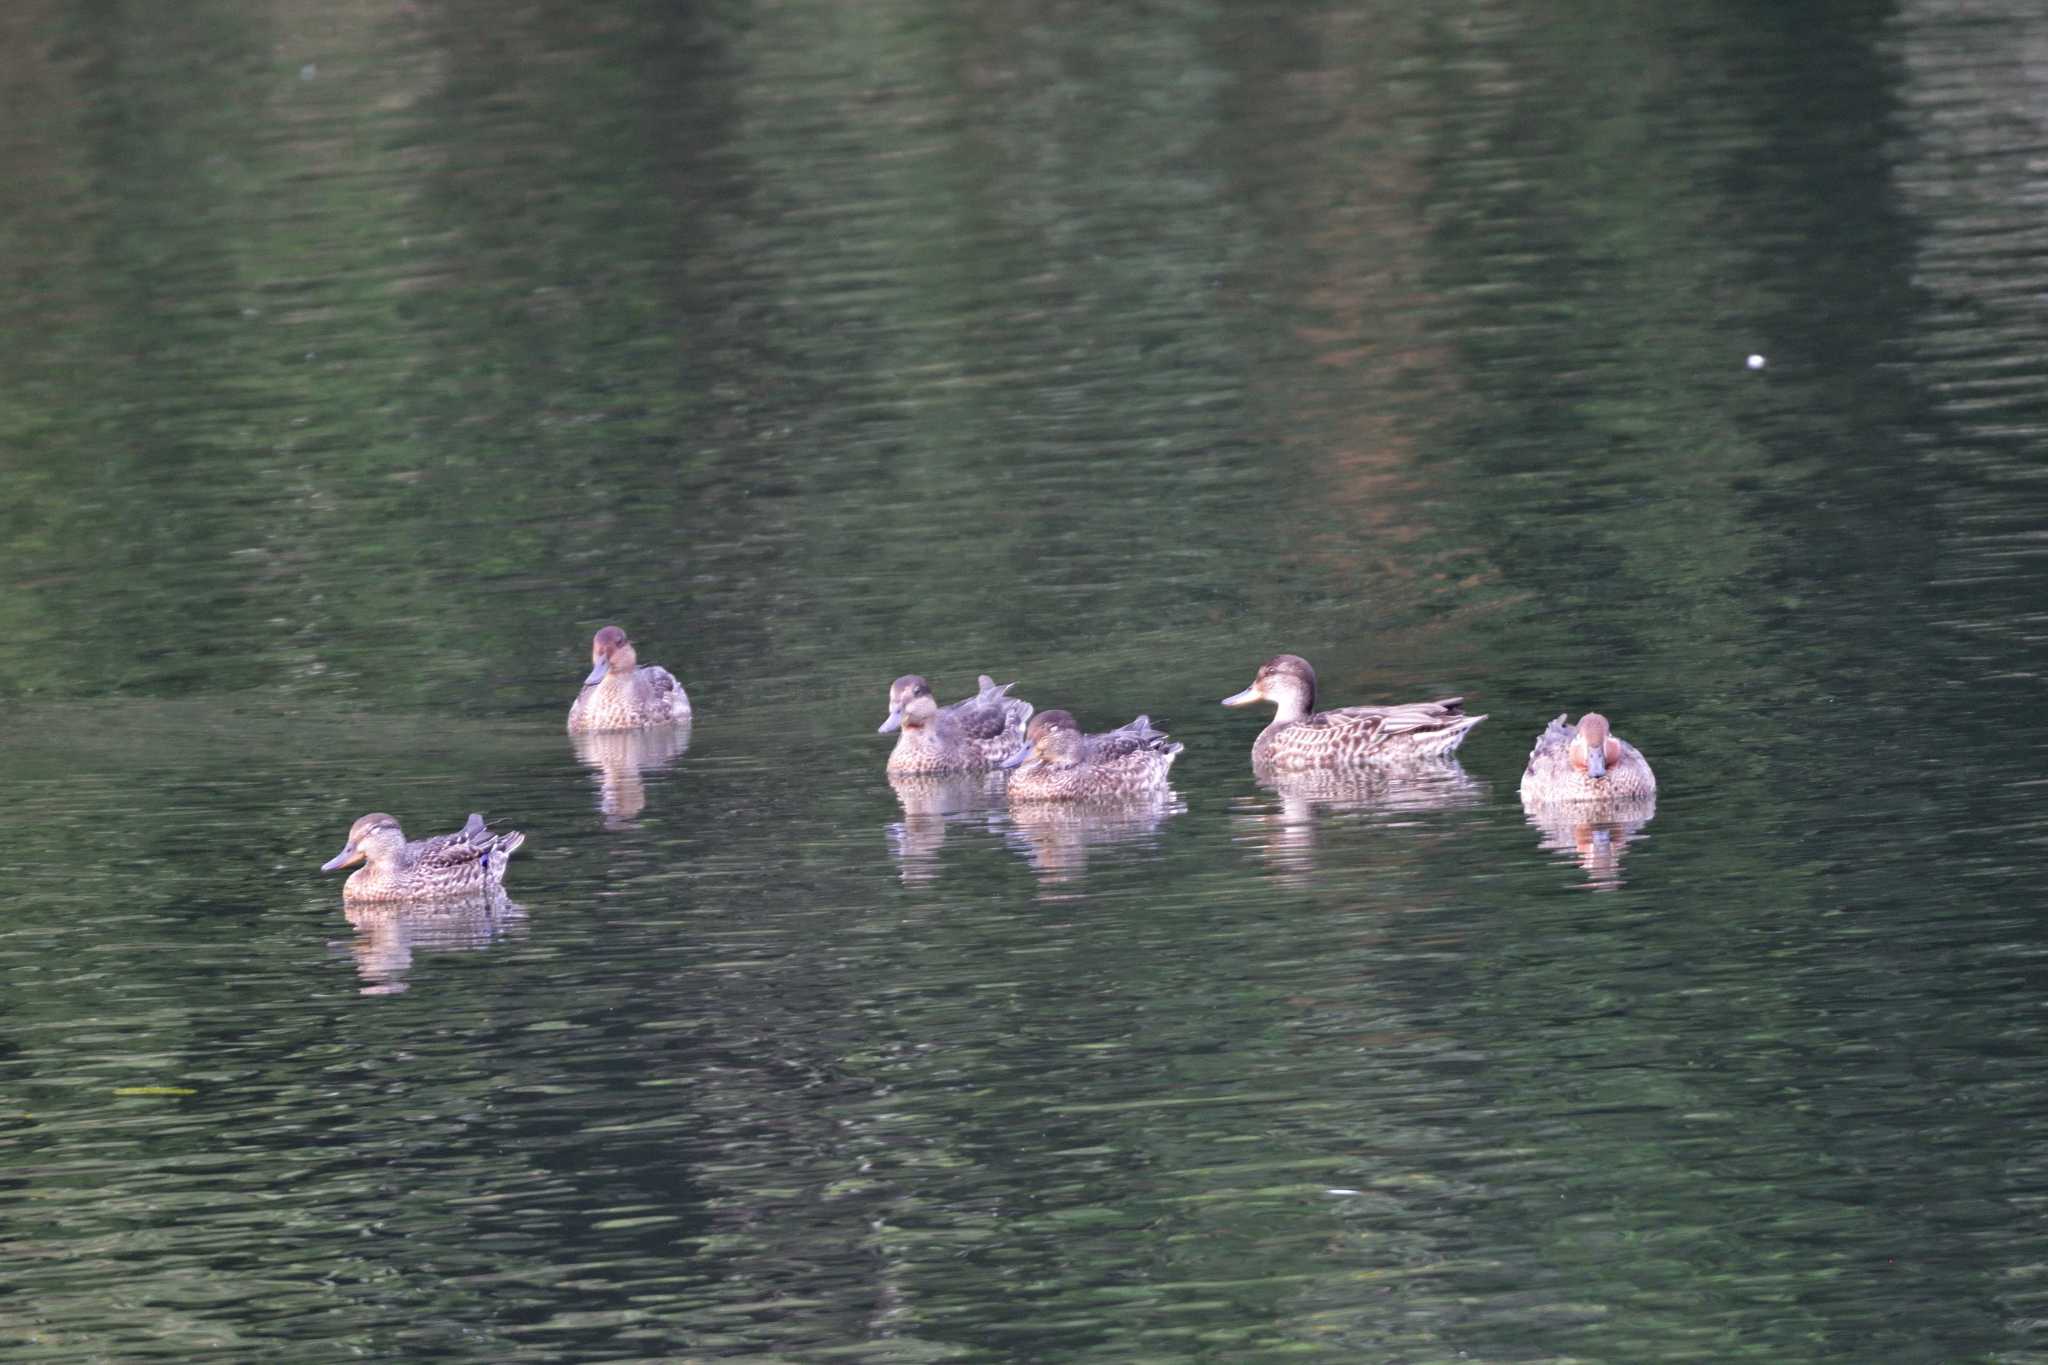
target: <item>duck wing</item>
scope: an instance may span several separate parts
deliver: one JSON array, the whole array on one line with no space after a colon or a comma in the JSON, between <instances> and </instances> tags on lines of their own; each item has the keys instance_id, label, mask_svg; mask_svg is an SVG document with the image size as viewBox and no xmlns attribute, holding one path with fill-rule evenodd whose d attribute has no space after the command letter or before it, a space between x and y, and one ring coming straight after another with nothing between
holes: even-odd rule
<instances>
[{"instance_id":1,"label":"duck wing","mask_svg":"<svg viewBox=\"0 0 2048 1365\"><path fill-rule=\"evenodd\" d=\"M1319 712L1288 728L1289 743L1317 753L1326 747L1355 755L1372 753L1404 737L1424 738L1439 732L1468 729L1476 720L1462 711L1462 698L1453 697L1434 701L1381 706L1361 706Z\"/></svg>"},{"instance_id":2,"label":"duck wing","mask_svg":"<svg viewBox=\"0 0 2048 1365\"><path fill-rule=\"evenodd\" d=\"M481 814L472 813L462 831L429 839L414 846L413 866L457 868L480 861L503 846L508 852L524 840L523 834L514 832L501 836L489 831Z\"/></svg>"},{"instance_id":3,"label":"duck wing","mask_svg":"<svg viewBox=\"0 0 2048 1365\"><path fill-rule=\"evenodd\" d=\"M1563 762L1576 730L1567 724L1568 713L1560 713L1537 739L1531 751L1524 774L1534 773L1540 768Z\"/></svg>"},{"instance_id":4,"label":"duck wing","mask_svg":"<svg viewBox=\"0 0 2048 1365\"><path fill-rule=\"evenodd\" d=\"M666 668L656 665L643 665L637 669L638 680L649 689L650 693L660 704L672 705L676 699L685 695L681 684Z\"/></svg>"},{"instance_id":5,"label":"duck wing","mask_svg":"<svg viewBox=\"0 0 2048 1365\"><path fill-rule=\"evenodd\" d=\"M1462 706L1462 697L1451 697L1428 702L1420 702L1381 707L1347 708L1352 710L1369 712L1379 717L1381 733L1389 738L1400 734L1429 731L1446 728L1466 718Z\"/></svg>"},{"instance_id":6,"label":"duck wing","mask_svg":"<svg viewBox=\"0 0 2048 1365\"><path fill-rule=\"evenodd\" d=\"M1148 716L1141 715L1132 722L1116 730L1088 737L1089 753L1095 763L1109 763L1138 753L1177 754L1183 747L1152 726Z\"/></svg>"},{"instance_id":7,"label":"duck wing","mask_svg":"<svg viewBox=\"0 0 2048 1365\"><path fill-rule=\"evenodd\" d=\"M959 725L962 734L971 740L992 741L1014 731L1018 739L1033 709L1030 703L1006 696L1013 683L997 685L987 674L979 677L979 693L945 708Z\"/></svg>"}]
</instances>

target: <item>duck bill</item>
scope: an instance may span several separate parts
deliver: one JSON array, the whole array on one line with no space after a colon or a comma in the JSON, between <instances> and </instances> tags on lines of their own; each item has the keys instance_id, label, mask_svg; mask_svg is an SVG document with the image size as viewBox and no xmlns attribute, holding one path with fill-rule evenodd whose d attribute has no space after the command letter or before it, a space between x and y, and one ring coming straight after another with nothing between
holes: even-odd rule
<instances>
[{"instance_id":1,"label":"duck bill","mask_svg":"<svg viewBox=\"0 0 2048 1365\"><path fill-rule=\"evenodd\" d=\"M1241 707L1262 700L1255 685L1221 700L1221 705L1228 707Z\"/></svg>"},{"instance_id":2,"label":"duck bill","mask_svg":"<svg viewBox=\"0 0 2048 1365\"><path fill-rule=\"evenodd\" d=\"M605 678L609 669L609 659L601 659L596 661L591 671L584 681L583 686L590 686L598 683Z\"/></svg>"},{"instance_id":3,"label":"duck bill","mask_svg":"<svg viewBox=\"0 0 2048 1365\"><path fill-rule=\"evenodd\" d=\"M362 852L353 845L347 845L342 851L322 865L320 870L326 872L350 865L363 857Z\"/></svg>"},{"instance_id":4,"label":"duck bill","mask_svg":"<svg viewBox=\"0 0 2048 1365\"><path fill-rule=\"evenodd\" d=\"M1585 747L1586 759L1586 775L1592 779L1603 778L1608 770L1604 752L1604 746L1593 746L1589 745Z\"/></svg>"},{"instance_id":5,"label":"duck bill","mask_svg":"<svg viewBox=\"0 0 2048 1365\"><path fill-rule=\"evenodd\" d=\"M890 711L889 715L878 728L878 733L889 733L898 729L903 719L903 707L895 706Z\"/></svg>"},{"instance_id":6,"label":"duck bill","mask_svg":"<svg viewBox=\"0 0 2048 1365\"><path fill-rule=\"evenodd\" d=\"M1027 745L1011 756L996 765L996 770L1001 771L1011 770L1021 766L1033 756L1033 750Z\"/></svg>"}]
</instances>

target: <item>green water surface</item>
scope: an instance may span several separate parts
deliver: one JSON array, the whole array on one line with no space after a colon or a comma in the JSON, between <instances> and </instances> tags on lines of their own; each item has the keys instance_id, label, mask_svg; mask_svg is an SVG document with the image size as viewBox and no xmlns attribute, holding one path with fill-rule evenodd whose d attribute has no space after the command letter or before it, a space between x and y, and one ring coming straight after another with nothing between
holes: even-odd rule
<instances>
[{"instance_id":1,"label":"green water surface","mask_svg":"<svg viewBox=\"0 0 2048 1365\"><path fill-rule=\"evenodd\" d=\"M351 0L15 1L0 11L0 1353L13 1360L2048 1361L2048 927L2043 924L2048 342L2043 13L2026 4L1157 3ZM1099 730L1143 712L1184 744L1172 800L1146 818L1095 822L901 798L882 777L888 681L915 670L950 699L986 671ZM1487 715L1450 776L1318 800L1261 789L1246 761L1260 719L1215 705L1281 649L1312 658L1331 704L1458 695ZM431 835L476 811L529 835L494 913L347 915L323 862L371 809ZM1596 706L1652 758L1663 785L1653 820L1623 829L1531 821L1515 796L1527 747L1551 716ZM573 746L562 721L604 622L684 679L698 712L686 744Z\"/></svg>"}]
</instances>

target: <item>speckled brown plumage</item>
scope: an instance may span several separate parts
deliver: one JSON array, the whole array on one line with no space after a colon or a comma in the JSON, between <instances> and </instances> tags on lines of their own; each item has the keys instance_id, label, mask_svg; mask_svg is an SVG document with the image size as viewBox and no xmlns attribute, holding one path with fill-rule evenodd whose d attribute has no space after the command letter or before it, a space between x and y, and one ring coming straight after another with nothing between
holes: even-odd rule
<instances>
[{"instance_id":1,"label":"speckled brown plumage","mask_svg":"<svg viewBox=\"0 0 2048 1365\"><path fill-rule=\"evenodd\" d=\"M359 862L366 864L344 882L343 897L350 901L403 901L478 895L502 884L508 859L526 840L522 831L491 832L480 814L472 813L462 831L419 841L407 841L396 819L385 813L371 813L354 822L343 850L321 867L324 872Z\"/></svg>"},{"instance_id":2,"label":"speckled brown plumage","mask_svg":"<svg viewBox=\"0 0 2048 1365\"><path fill-rule=\"evenodd\" d=\"M1459 697L1388 706L1362 706L1319 712L1314 709L1316 683L1312 667L1301 657L1282 654L1263 663L1250 687L1222 701L1225 706L1242 706L1261 701L1274 703L1278 712L1254 742L1252 757L1255 770L1267 773L1396 766L1437 761L1453 753L1485 715L1466 715Z\"/></svg>"},{"instance_id":3,"label":"speckled brown plumage","mask_svg":"<svg viewBox=\"0 0 2048 1365\"><path fill-rule=\"evenodd\" d=\"M939 708L925 679L917 674L897 678L890 688L890 712L878 732L902 729L886 765L890 775L978 772L989 771L1020 750L1033 708L1029 702L1006 695L1014 683L997 685L989 675L979 676L977 695Z\"/></svg>"},{"instance_id":4,"label":"speckled brown plumage","mask_svg":"<svg viewBox=\"0 0 2048 1365\"><path fill-rule=\"evenodd\" d=\"M1148 717L1142 715L1119 730L1084 736L1071 714L1055 709L1034 717L1026 733L1026 749L1009 763L1014 769L1007 793L1013 801L1052 801L1143 796L1168 790L1168 771L1184 746L1152 727Z\"/></svg>"},{"instance_id":5,"label":"speckled brown plumage","mask_svg":"<svg viewBox=\"0 0 2048 1365\"><path fill-rule=\"evenodd\" d=\"M1589 711L1573 727L1562 712L1537 739L1525 768L1520 790L1525 802L1591 804L1634 803L1652 796L1656 790L1655 774L1639 750L1612 734L1605 716Z\"/></svg>"},{"instance_id":6,"label":"speckled brown plumage","mask_svg":"<svg viewBox=\"0 0 2048 1365\"><path fill-rule=\"evenodd\" d=\"M690 720L691 706L684 688L667 669L657 666L638 666L635 648L622 629L611 625L597 631L592 642L593 667L569 713L567 727L570 734L625 730Z\"/></svg>"}]
</instances>

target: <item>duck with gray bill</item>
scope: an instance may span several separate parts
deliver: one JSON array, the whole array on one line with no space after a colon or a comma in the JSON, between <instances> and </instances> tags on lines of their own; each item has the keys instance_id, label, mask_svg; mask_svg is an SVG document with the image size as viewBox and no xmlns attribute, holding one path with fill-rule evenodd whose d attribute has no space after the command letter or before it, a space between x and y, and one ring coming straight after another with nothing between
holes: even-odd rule
<instances>
[{"instance_id":1,"label":"duck with gray bill","mask_svg":"<svg viewBox=\"0 0 2048 1365\"><path fill-rule=\"evenodd\" d=\"M1300 656L1282 653L1262 663L1250 687L1223 699L1221 705L1237 708L1264 701L1276 706L1276 714L1254 742L1252 757L1255 771L1293 772L1326 769L1389 767L1447 758L1486 716L1464 714L1462 697L1387 706L1361 706L1316 712L1316 680L1313 668Z\"/></svg>"},{"instance_id":2,"label":"duck with gray bill","mask_svg":"<svg viewBox=\"0 0 2048 1365\"><path fill-rule=\"evenodd\" d=\"M567 730L573 734L625 730L689 721L692 713L686 690L668 670L656 665L638 666L635 647L623 629L610 624L594 633L591 650L592 666L568 715Z\"/></svg>"},{"instance_id":3,"label":"duck with gray bill","mask_svg":"<svg viewBox=\"0 0 2048 1365\"><path fill-rule=\"evenodd\" d=\"M1144 714L1117 730L1084 736L1073 716L1064 710L1050 710L1033 717L1026 733L1026 747L999 766L1013 770L1007 792L1012 801L1111 799L1153 796L1168 790L1168 771L1184 746L1154 728Z\"/></svg>"},{"instance_id":4,"label":"duck with gray bill","mask_svg":"<svg viewBox=\"0 0 2048 1365\"><path fill-rule=\"evenodd\" d=\"M898 677L889 688L889 712L877 733L901 732L886 765L892 776L990 771L1022 748L1026 724L1034 710L1030 702L1007 696L1014 683L998 685L989 675L980 675L976 695L943 707L937 704L928 681L918 674Z\"/></svg>"},{"instance_id":5,"label":"duck with gray bill","mask_svg":"<svg viewBox=\"0 0 2048 1365\"><path fill-rule=\"evenodd\" d=\"M1655 795L1656 775L1640 751L1614 734L1605 715L1587 711L1573 727L1563 713L1550 722L1533 747L1519 788L1525 803L1578 803L1607 804L1641 802Z\"/></svg>"},{"instance_id":6,"label":"duck with gray bill","mask_svg":"<svg viewBox=\"0 0 2048 1365\"><path fill-rule=\"evenodd\" d=\"M510 856L523 845L526 836L521 831L491 832L480 814L472 813L461 831L418 841L407 841L395 817L381 812L366 815L354 822L343 850L321 866L322 872L364 863L343 885L346 901L401 901L474 896L501 887Z\"/></svg>"}]
</instances>

